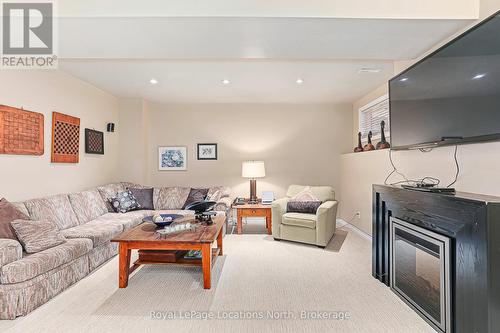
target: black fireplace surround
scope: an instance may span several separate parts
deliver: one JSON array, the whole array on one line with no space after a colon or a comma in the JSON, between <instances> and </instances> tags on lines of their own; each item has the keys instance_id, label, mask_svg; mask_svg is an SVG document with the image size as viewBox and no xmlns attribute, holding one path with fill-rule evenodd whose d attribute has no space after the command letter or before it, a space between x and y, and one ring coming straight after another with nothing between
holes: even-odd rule
<instances>
[{"instance_id":1,"label":"black fireplace surround","mask_svg":"<svg viewBox=\"0 0 500 333\"><path fill-rule=\"evenodd\" d=\"M373 225L372 276L388 286L411 307L418 313L438 332L452 333L489 333L500 332L500 198L488 196L458 192L454 195L439 194L408 190L393 186L373 185Z\"/></svg>"}]
</instances>

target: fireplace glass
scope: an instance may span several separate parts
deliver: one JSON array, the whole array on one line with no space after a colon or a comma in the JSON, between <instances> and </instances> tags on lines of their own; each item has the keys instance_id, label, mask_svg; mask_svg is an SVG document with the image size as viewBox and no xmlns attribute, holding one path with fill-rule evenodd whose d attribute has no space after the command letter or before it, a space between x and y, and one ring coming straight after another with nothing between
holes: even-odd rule
<instances>
[{"instance_id":1,"label":"fireplace glass","mask_svg":"<svg viewBox=\"0 0 500 333\"><path fill-rule=\"evenodd\" d=\"M443 332L451 332L450 326L450 284L449 259L450 253L449 238L416 226L395 218L391 218L391 288L404 300L411 305L435 327Z\"/></svg>"}]
</instances>

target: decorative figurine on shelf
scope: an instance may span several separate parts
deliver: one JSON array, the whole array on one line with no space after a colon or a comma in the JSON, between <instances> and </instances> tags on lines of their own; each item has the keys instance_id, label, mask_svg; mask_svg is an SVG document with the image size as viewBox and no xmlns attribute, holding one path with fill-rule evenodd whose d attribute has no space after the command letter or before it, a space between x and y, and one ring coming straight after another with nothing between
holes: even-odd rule
<instances>
[{"instance_id":1,"label":"decorative figurine on shelf","mask_svg":"<svg viewBox=\"0 0 500 333\"><path fill-rule=\"evenodd\" d=\"M372 132L371 130L368 134L368 141L367 143L363 148L364 151L368 151L375 150L375 148L372 143L371 140L372 136Z\"/></svg>"},{"instance_id":2,"label":"decorative figurine on shelf","mask_svg":"<svg viewBox=\"0 0 500 333\"><path fill-rule=\"evenodd\" d=\"M362 133L360 132L358 132L358 146L354 148L354 152L362 152L364 151L361 140Z\"/></svg>"},{"instance_id":3,"label":"decorative figurine on shelf","mask_svg":"<svg viewBox=\"0 0 500 333\"><path fill-rule=\"evenodd\" d=\"M390 144L386 141L384 129L385 127L385 121L381 121L381 141L377 143L376 148L377 149L385 149L390 148Z\"/></svg>"}]
</instances>

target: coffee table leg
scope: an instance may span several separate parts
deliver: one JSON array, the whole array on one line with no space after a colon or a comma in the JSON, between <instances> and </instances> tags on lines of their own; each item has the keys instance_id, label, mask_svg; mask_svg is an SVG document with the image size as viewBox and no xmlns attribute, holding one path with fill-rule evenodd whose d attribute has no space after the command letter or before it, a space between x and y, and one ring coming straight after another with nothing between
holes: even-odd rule
<instances>
[{"instance_id":1,"label":"coffee table leg","mask_svg":"<svg viewBox=\"0 0 500 333\"><path fill-rule=\"evenodd\" d=\"M207 244L202 244L202 269L203 273L204 289L210 289L211 287L211 259L212 261L211 244L209 243L205 243Z\"/></svg>"},{"instance_id":2,"label":"coffee table leg","mask_svg":"<svg viewBox=\"0 0 500 333\"><path fill-rule=\"evenodd\" d=\"M217 238L217 246L220 251L219 254L219 256L222 256L223 254L223 235L222 228Z\"/></svg>"},{"instance_id":3,"label":"coffee table leg","mask_svg":"<svg viewBox=\"0 0 500 333\"><path fill-rule=\"evenodd\" d=\"M126 243L120 243L119 246L119 288L125 288L128 286L128 282L130 265L130 260L131 250L127 247Z\"/></svg>"}]
</instances>

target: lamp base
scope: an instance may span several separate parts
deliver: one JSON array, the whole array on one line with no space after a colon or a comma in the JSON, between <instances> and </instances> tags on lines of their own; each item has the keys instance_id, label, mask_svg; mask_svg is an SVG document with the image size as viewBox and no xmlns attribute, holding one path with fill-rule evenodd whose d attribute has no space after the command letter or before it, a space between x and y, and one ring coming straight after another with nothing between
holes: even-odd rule
<instances>
[{"instance_id":1,"label":"lamp base","mask_svg":"<svg viewBox=\"0 0 500 333\"><path fill-rule=\"evenodd\" d=\"M251 179L250 182L250 198L249 202L250 204L254 204L258 202L257 196L256 193L256 179Z\"/></svg>"}]
</instances>

